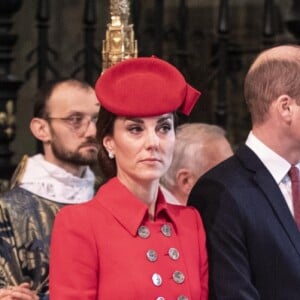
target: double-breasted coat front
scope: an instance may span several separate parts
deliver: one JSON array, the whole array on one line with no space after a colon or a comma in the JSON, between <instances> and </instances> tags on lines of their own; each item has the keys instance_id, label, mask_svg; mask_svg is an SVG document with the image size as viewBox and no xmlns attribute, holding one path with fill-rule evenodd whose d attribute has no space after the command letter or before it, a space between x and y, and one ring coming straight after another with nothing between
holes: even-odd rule
<instances>
[{"instance_id":1,"label":"double-breasted coat front","mask_svg":"<svg viewBox=\"0 0 300 300\"><path fill-rule=\"evenodd\" d=\"M56 218L51 242L50 277L50 292L51 300L69 300L150 299L175 299L204 300L208 298L208 275L207 256L205 242L205 234L199 214L194 208L168 204L159 190L154 219L150 219L148 213L148 207L133 195L117 178L113 178L101 187L93 200L84 204L63 208Z\"/></svg>"}]
</instances>

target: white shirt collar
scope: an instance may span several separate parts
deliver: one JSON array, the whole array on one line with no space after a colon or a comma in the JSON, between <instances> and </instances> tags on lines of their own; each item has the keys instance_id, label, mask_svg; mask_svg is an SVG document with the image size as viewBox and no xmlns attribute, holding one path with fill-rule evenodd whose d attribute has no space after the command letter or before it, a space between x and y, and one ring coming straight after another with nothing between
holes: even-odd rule
<instances>
[{"instance_id":1,"label":"white shirt collar","mask_svg":"<svg viewBox=\"0 0 300 300\"><path fill-rule=\"evenodd\" d=\"M28 191L46 199L61 203L75 204L76 203L86 202L92 198L94 194L94 190L95 176L89 167L87 167L82 178L75 176L61 168L45 160L43 155L38 154L27 159L24 173L20 181L20 186Z\"/></svg>"},{"instance_id":2,"label":"white shirt collar","mask_svg":"<svg viewBox=\"0 0 300 300\"><path fill-rule=\"evenodd\" d=\"M164 196L167 203L178 205L182 205L177 199L169 190L164 187L165 186L160 185L160 188Z\"/></svg>"},{"instance_id":3,"label":"white shirt collar","mask_svg":"<svg viewBox=\"0 0 300 300\"><path fill-rule=\"evenodd\" d=\"M251 130L246 141L246 145L256 154L265 166L269 171L277 183L278 184L281 182L288 172L291 166L290 163L283 158L267 146L254 135Z\"/></svg>"}]
</instances>

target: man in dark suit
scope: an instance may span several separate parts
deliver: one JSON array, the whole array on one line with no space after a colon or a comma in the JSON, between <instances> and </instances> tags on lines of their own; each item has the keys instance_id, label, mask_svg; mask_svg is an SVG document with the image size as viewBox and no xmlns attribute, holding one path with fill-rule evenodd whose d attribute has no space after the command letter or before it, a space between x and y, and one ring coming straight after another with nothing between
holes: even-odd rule
<instances>
[{"instance_id":1,"label":"man in dark suit","mask_svg":"<svg viewBox=\"0 0 300 300\"><path fill-rule=\"evenodd\" d=\"M188 203L197 207L203 219L207 234L210 275L210 299L251 300L255 299L270 300L300 300L300 233L296 224L297 210L293 197L289 172L292 164L299 169L300 153L300 46L282 45L263 51L254 61L245 79L244 95L252 117L252 128L245 145L241 146L234 155L201 177L192 190Z\"/></svg>"}]
</instances>

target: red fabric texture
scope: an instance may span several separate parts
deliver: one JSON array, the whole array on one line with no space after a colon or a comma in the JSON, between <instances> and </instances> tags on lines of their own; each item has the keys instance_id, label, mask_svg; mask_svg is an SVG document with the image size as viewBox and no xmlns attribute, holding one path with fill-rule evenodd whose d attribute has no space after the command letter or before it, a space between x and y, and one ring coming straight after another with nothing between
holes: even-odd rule
<instances>
[{"instance_id":1,"label":"red fabric texture","mask_svg":"<svg viewBox=\"0 0 300 300\"><path fill-rule=\"evenodd\" d=\"M111 67L102 74L98 79L95 86L95 91L101 105L109 111L119 116L134 117L147 117L160 115L178 110L188 116L196 103L201 93L199 91L187 84L183 76L174 66L163 60L153 57L142 57L125 60Z\"/></svg>"}]
</instances>

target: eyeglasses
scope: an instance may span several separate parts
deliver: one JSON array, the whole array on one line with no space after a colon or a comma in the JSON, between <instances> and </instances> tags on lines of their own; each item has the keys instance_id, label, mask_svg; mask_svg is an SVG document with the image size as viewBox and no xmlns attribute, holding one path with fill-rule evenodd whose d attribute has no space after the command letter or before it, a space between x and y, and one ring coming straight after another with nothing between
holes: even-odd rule
<instances>
[{"instance_id":1,"label":"eyeglasses","mask_svg":"<svg viewBox=\"0 0 300 300\"><path fill-rule=\"evenodd\" d=\"M83 115L72 115L68 117L46 117L45 119L50 121L51 120L60 120L66 123L76 134L80 136L84 135L88 128L91 122L96 125L98 118L98 116Z\"/></svg>"}]
</instances>

